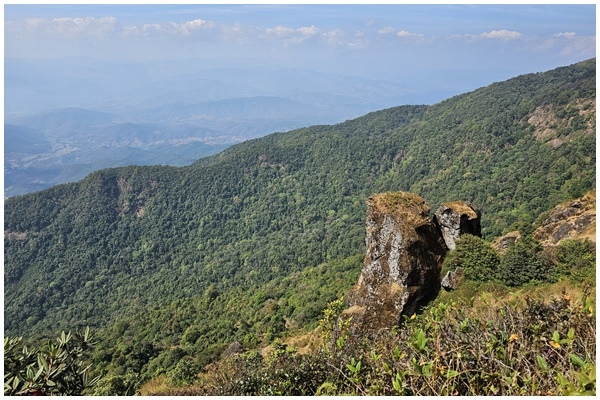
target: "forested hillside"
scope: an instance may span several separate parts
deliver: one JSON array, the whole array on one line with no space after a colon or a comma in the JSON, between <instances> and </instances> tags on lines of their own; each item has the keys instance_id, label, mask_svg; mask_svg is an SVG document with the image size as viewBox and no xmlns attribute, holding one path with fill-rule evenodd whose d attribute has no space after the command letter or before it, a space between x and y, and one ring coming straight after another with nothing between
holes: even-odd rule
<instances>
[{"instance_id":1,"label":"forested hillside","mask_svg":"<svg viewBox=\"0 0 600 400\"><path fill-rule=\"evenodd\" d=\"M245 142L187 167L131 167L101 170L76 183L57 186L44 191L8 199L5 205L5 335L52 334L62 329L109 327L121 320L107 336L124 337L122 354L141 353L140 357L123 356L121 367L134 358L143 364L188 333L187 343L208 358L236 339L247 345L269 342L287 328L315 324L324 306L355 283L364 250L365 199L372 193L401 190L414 192L429 200L433 210L443 201L468 200L481 209L483 233L488 239L534 220L559 202L582 195L595 185L595 59L547 72L521 76L428 106L404 106L378 111L338 125L309 127ZM106 349L104 363L118 358L114 349ZM183 354L164 355L178 360ZM133 330L131 326L151 318ZM301 285L311 292L302 294Z\"/></svg>"}]
</instances>

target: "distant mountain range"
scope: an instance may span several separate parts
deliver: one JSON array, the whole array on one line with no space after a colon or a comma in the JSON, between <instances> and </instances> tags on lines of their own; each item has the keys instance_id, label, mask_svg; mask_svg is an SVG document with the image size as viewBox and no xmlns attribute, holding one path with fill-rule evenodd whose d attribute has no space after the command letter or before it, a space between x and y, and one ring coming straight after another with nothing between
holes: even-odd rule
<instances>
[{"instance_id":1,"label":"distant mountain range","mask_svg":"<svg viewBox=\"0 0 600 400\"><path fill-rule=\"evenodd\" d=\"M197 59L126 64L110 63L87 58L52 59L5 59L5 122L9 124L5 128L5 196L13 196L43 189L56 184L80 180L88 173L106 167L133 165L165 164L179 166L186 165L201 157L213 154L234 143L280 131L286 131L304 126L336 123L362 115L368 112L403 104L431 104L453 95L476 87L506 73L498 71L463 71L425 72L402 77L402 83L336 75L300 69L278 69ZM19 129L29 131L28 137L13 134ZM24 149L27 142L32 149Z\"/></svg>"}]
</instances>

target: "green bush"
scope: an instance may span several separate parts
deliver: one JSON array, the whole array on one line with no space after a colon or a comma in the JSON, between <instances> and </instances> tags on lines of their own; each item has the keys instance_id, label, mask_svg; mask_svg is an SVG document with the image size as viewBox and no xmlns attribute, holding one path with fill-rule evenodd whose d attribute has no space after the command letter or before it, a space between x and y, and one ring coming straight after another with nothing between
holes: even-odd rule
<instances>
[{"instance_id":1,"label":"green bush","mask_svg":"<svg viewBox=\"0 0 600 400\"><path fill-rule=\"evenodd\" d=\"M501 259L498 272L498 276L502 282L509 286L519 286L530 283L537 283L549 281L551 277L549 273L549 266L540 256L543 247L532 236L524 236L509 248Z\"/></svg>"},{"instance_id":2,"label":"green bush","mask_svg":"<svg viewBox=\"0 0 600 400\"><path fill-rule=\"evenodd\" d=\"M122 375L112 375L104 377L98 381L94 391L94 396L131 396L136 394L136 388L139 383L139 375L135 373L129 373Z\"/></svg>"},{"instance_id":3,"label":"green bush","mask_svg":"<svg viewBox=\"0 0 600 400\"><path fill-rule=\"evenodd\" d=\"M194 382L197 378L198 369L194 362L190 359L186 357L180 360L176 365L174 369L168 371L167 375L171 383L175 385L188 385Z\"/></svg>"},{"instance_id":4,"label":"green bush","mask_svg":"<svg viewBox=\"0 0 600 400\"><path fill-rule=\"evenodd\" d=\"M498 267L500 262L500 258L494 248L489 243L478 237L469 234L465 234L459 238L453 251L449 252L444 261L443 270L448 271L461 267L465 277L471 280L483 282L491 280L496 276Z\"/></svg>"},{"instance_id":5,"label":"green bush","mask_svg":"<svg viewBox=\"0 0 600 400\"><path fill-rule=\"evenodd\" d=\"M590 283L594 282L596 271L596 256L594 246L589 240L581 241L568 239L561 242L552 252L550 256L552 261L555 265L553 273L555 278L567 277L577 282L589 281Z\"/></svg>"},{"instance_id":6,"label":"green bush","mask_svg":"<svg viewBox=\"0 0 600 400\"><path fill-rule=\"evenodd\" d=\"M482 305L475 310L459 302L438 303L427 308L421 314L406 318L402 328L383 331L371 339L359 335L335 344L338 351L320 351L315 354L300 355L281 342L277 342L269 356L263 357L255 350L230 357L210 366L202 377L202 385L187 388L185 392L176 389L162 394L211 395L231 396L236 395L417 395L432 396L471 395L528 396L596 394L595 371L595 308L593 298L586 296L574 301L565 293L560 297L541 300L527 298L522 302L511 297L507 299L487 293L477 300Z\"/></svg>"},{"instance_id":7,"label":"green bush","mask_svg":"<svg viewBox=\"0 0 600 400\"><path fill-rule=\"evenodd\" d=\"M94 387L100 377L94 377L90 376L89 352L94 344L89 328L83 331L74 334L62 332L61 336L53 340L48 340L38 348L25 345L22 338L14 338L6 337L4 341L4 395L79 395Z\"/></svg>"}]
</instances>

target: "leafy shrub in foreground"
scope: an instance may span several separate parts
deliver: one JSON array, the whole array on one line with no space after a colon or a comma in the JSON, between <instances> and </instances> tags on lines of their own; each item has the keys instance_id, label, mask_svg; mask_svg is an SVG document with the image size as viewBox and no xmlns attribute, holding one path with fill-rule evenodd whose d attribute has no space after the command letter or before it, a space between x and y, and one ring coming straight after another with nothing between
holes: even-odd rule
<instances>
[{"instance_id":1,"label":"leafy shrub in foreground","mask_svg":"<svg viewBox=\"0 0 600 400\"><path fill-rule=\"evenodd\" d=\"M4 395L81 395L85 390L93 387L100 377L91 377L89 371L92 365L87 360L89 356L89 351L94 344L89 328L82 332L78 332L74 334L62 332L61 336L53 340L49 340L38 348L28 346L23 344L23 338L4 338Z\"/></svg>"},{"instance_id":2,"label":"leafy shrub in foreground","mask_svg":"<svg viewBox=\"0 0 600 400\"><path fill-rule=\"evenodd\" d=\"M383 332L373 341L354 337L335 343L336 351L322 351L313 355L300 355L282 345L266 358L254 351L236 356L212 365L204 375L200 386L186 389L185 394L232 395L308 395L319 394L342 395L536 395L575 395L596 393L595 368L595 314L594 301L587 297L575 302L566 293L549 301L526 299L524 306L517 301L480 297L484 307L475 313L472 308L456 303L440 303L425 310L422 315L407 317L403 327Z\"/></svg>"}]
</instances>

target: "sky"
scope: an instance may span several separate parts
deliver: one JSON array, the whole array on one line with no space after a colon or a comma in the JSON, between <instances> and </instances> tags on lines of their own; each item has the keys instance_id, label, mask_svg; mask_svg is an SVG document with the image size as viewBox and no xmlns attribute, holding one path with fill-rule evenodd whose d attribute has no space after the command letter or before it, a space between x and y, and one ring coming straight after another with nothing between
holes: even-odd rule
<instances>
[{"instance_id":1,"label":"sky","mask_svg":"<svg viewBox=\"0 0 600 400\"><path fill-rule=\"evenodd\" d=\"M286 67L297 67L364 77L392 79L398 74L426 70L513 70L519 73L543 71L595 57L596 43L596 7L594 3L572 5L515 3L494 5L452 4L389 4L375 5L353 4L312 5L265 4L261 5L193 4L170 5L148 4L127 5L113 4L54 5L44 4L5 4L4 11L5 57L46 58L75 57L90 57L113 62L140 62L152 60L196 58L245 62Z\"/></svg>"}]
</instances>

